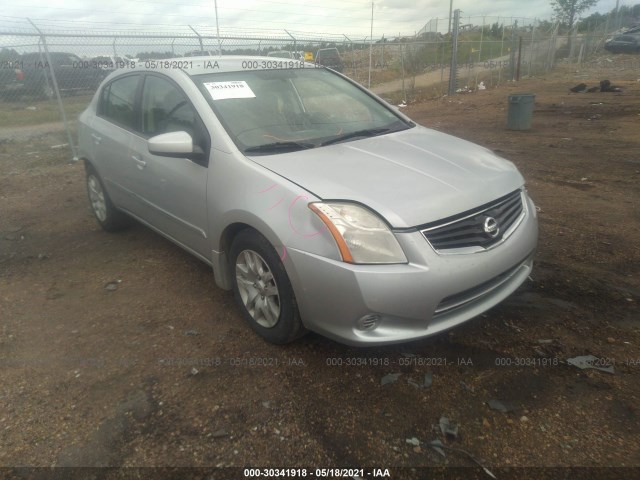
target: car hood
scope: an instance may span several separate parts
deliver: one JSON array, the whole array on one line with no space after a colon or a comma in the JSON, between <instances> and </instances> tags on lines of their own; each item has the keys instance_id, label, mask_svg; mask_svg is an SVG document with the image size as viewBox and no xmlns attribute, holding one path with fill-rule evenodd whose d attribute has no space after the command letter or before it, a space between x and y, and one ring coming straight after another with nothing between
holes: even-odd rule
<instances>
[{"instance_id":1,"label":"car hood","mask_svg":"<svg viewBox=\"0 0 640 480\"><path fill-rule=\"evenodd\" d=\"M521 187L525 181L514 165L485 148L458 138L419 126L400 132L301 151L274 155L248 157L253 161L291 181L323 200L345 200L361 203L382 215L393 228L410 228L467 211L496 199Z\"/></svg>"}]
</instances>

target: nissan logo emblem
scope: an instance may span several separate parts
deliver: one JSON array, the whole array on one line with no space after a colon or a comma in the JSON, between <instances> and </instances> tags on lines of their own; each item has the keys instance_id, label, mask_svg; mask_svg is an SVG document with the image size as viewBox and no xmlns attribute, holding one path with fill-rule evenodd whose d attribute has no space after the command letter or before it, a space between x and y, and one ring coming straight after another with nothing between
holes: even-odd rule
<instances>
[{"instance_id":1,"label":"nissan logo emblem","mask_svg":"<svg viewBox=\"0 0 640 480\"><path fill-rule=\"evenodd\" d=\"M498 235L500 230L496 219L492 217L486 217L484 221L483 229L484 227L484 232L492 238L494 238Z\"/></svg>"}]
</instances>

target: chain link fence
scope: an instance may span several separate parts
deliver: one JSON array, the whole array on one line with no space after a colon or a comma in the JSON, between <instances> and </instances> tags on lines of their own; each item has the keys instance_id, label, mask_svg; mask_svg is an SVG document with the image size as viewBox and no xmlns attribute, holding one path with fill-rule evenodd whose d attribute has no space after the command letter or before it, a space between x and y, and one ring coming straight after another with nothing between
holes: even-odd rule
<instances>
[{"instance_id":1,"label":"chain link fence","mask_svg":"<svg viewBox=\"0 0 640 480\"><path fill-rule=\"evenodd\" d=\"M560 35L560 25L526 18L484 17L463 17L457 11L454 19L433 19L413 36L382 37L376 39L290 31L253 32L240 30L220 32L205 27L177 26L167 32L116 30L110 25L102 25L90 30L76 31L57 23L37 24L28 20L0 27L0 128L30 123L62 121L70 124L86 106L101 81L114 70L145 64L151 60L198 55L273 55L313 61L319 49L335 48L341 53L343 74L394 101L410 101L417 91L427 91L432 97L490 87L550 70L558 62L579 64L591 60L595 54L603 53L604 42L608 35L622 24L620 18L593 26L586 32L571 31ZM73 125L68 126L68 144L73 151ZM638 62L630 62L629 68L638 68Z\"/></svg>"}]
</instances>

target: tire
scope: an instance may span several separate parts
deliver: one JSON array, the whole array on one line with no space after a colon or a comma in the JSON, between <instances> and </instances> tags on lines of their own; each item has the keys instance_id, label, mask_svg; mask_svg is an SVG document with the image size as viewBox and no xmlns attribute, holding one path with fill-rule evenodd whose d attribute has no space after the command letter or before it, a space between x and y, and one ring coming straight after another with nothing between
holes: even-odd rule
<instances>
[{"instance_id":1,"label":"tire","mask_svg":"<svg viewBox=\"0 0 640 480\"><path fill-rule=\"evenodd\" d=\"M283 264L272 245L261 235L253 230L243 230L235 237L230 250L230 259L233 278L233 289L235 298L245 319L253 330L269 343L278 344L290 343L306 333L300 318L293 290Z\"/></svg>"},{"instance_id":2,"label":"tire","mask_svg":"<svg viewBox=\"0 0 640 480\"><path fill-rule=\"evenodd\" d=\"M105 231L112 232L120 231L126 228L130 225L130 218L116 208L112 203L107 193L99 176L95 170L91 165L86 164L86 182L89 201L91 209L96 219L100 225Z\"/></svg>"}]
</instances>

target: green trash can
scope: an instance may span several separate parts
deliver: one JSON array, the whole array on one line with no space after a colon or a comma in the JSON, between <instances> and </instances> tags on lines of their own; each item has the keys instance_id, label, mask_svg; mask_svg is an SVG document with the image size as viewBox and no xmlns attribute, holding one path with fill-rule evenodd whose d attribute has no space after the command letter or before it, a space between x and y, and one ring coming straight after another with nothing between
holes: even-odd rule
<instances>
[{"instance_id":1,"label":"green trash can","mask_svg":"<svg viewBox=\"0 0 640 480\"><path fill-rule=\"evenodd\" d=\"M533 114L535 98L535 94L515 94L508 97L509 106L508 111L507 128L510 130L526 130L530 129Z\"/></svg>"}]
</instances>

